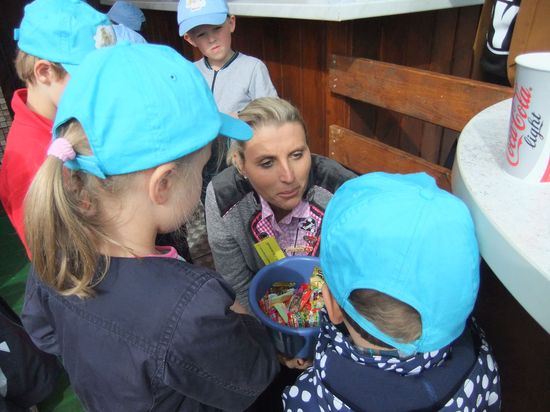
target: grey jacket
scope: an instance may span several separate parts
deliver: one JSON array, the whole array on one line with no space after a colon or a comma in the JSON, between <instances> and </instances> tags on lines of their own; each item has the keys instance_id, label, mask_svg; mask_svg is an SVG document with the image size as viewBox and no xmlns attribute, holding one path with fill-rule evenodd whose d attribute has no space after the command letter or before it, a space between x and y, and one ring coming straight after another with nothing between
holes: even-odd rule
<instances>
[{"instance_id":1,"label":"grey jacket","mask_svg":"<svg viewBox=\"0 0 550 412\"><path fill-rule=\"evenodd\" d=\"M238 112L254 99L262 97L276 97L277 93L271 81L267 67L262 61L254 57L246 55L237 51L232 58L219 70L213 70L208 62L204 57L194 63L204 76L213 94L219 110L224 113Z\"/></svg>"},{"instance_id":2,"label":"grey jacket","mask_svg":"<svg viewBox=\"0 0 550 412\"><path fill-rule=\"evenodd\" d=\"M264 266L253 245L261 238L261 234L256 229L255 224L258 216L261 212L261 206L258 196L247 180L243 179L234 167L229 167L216 176L207 187L205 209L208 237L216 269L223 276L236 292L238 301L248 308L248 290L250 281L257 271ZM309 201L314 213L318 214L322 218L327 204L338 187L356 175L333 160L317 155L312 155L312 164L307 189L304 196L305 200ZM320 236L321 227L318 227L316 236ZM315 248L313 253L318 255L319 249Z\"/></svg>"}]
</instances>

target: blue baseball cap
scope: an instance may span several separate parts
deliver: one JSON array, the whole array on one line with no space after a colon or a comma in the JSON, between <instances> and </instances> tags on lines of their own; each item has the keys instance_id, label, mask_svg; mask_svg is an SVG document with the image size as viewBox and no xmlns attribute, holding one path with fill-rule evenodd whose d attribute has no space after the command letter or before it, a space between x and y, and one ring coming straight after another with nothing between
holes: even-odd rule
<instances>
[{"instance_id":1,"label":"blue baseball cap","mask_svg":"<svg viewBox=\"0 0 550 412\"><path fill-rule=\"evenodd\" d=\"M220 135L239 140L249 140L252 136L252 129L244 122L219 112L207 83L197 68L173 49L163 45L124 43L97 50L89 54L69 81L60 100L53 128L54 139L59 137L59 127L73 118L81 123L94 155L88 156L78 154L75 159L65 162L65 166L74 170L83 170L100 178L145 170L178 159L203 147Z\"/></svg>"},{"instance_id":2,"label":"blue baseball cap","mask_svg":"<svg viewBox=\"0 0 550 412\"><path fill-rule=\"evenodd\" d=\"M424 173L403 175L382 173L371 173L351 180L342 185L328 204L323 221L320 258L327 285L341 308L368 333L406 354L438 350L449 344L461 335L475 303L479 285L479 253L472 218L465 204L455 196L437 187L433 178ZM350 293L357 289L373 289L406 303L419 312L422 324L422 334L415 342L403 343L382 332L355 309L349 300Z\"/></svg>"},{"instance_id":3,"label":"blue baseball cap","mask_svg":"<svg viewBox=\"0 0 550 412\"><path fill-rule=\"evenodd\" d=\"M115 2L108 12L107 14L111 21L121 24L131 29L136 31L140 31L142 23L145 21L145 17L142 11L136 6L131 3L124 1L119 1Z\"/></svg>"},{"instance_id":4,"label":"blue baseball cap","mask_svg":"<svg viewBox=\"0 0 550 412\"><path fill-rule=\"evenodd\" d=\"M19 49L26 53L55 63L59 63L69 72L84 59L87 54L97 48L110 45L115 43L115 35L107 15L99 12L82 0L36 0L24 7L24 15L19 28L14 30L14 38L17 42Z\"/></svg>"},{"instance_id":5,"label":"blue baseball cap","mask_svg":"<svg viewBox=\"0 0 550 412\"><path fill-rule=\"evenodd\" d=\"M177 19L179 26L179 35L182 36L195 27L202 25L220 25L224 23L229 13L227 2L224 0L180 0L178 5L177 14Z\"/></svg>"}]
</instances>

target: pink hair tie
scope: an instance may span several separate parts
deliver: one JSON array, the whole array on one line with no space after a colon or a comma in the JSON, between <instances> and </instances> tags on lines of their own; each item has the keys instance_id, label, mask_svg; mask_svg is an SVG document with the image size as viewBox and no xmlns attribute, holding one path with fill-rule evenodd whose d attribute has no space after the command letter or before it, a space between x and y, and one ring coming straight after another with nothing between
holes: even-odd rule
<instances>
[{"instance_id":1,"label":"pink hair tie","mask_svg":"<svg viewBox=\"0 0 550 412\"><path fill-rule=\"evenodd\" d=\"M68 160L72 160L76 157L76 153L73 148L71 144L67 139L63 138L57 138L52 142L47 151L47 155L52 155L64 162Z\"/></svg>"}]
</instances>

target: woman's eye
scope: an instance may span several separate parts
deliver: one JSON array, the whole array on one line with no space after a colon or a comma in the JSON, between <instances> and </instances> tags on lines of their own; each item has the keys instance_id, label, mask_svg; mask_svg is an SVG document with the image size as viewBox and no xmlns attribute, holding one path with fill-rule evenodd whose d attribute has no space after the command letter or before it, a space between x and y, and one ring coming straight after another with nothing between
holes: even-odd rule
<instances>
[{"instance_id":1,"label":"woman's eye","mask_svg":"<svg viewBox=\"0 0 550 412\"><path fill-rule=\"evenodd\" d=\"M272 166L273 164L274 163L270 160L265 161L261 162L260 161L259 166L263 168L268 168Z\"/></svg>"},{"instance_id":2,"label":"woman's eye","mask_svg":"<svg viewBox=\"0 0 550 412\"><path fill-rule=\"evenodd\" d=\"M303 157L303 152L301 151L296 151L298 152L294 152L291 154L291 158L294 159L299 159Z\"/></svg>"}]
</instances>

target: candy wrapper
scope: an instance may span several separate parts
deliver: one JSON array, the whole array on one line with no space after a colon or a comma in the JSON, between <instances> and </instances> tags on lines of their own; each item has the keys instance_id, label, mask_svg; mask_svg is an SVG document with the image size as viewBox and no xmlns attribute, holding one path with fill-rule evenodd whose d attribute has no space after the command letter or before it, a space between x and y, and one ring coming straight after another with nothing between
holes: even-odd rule
<instances>
[{"instance_id":1,"label":"candy wrapper","mask_svg":"<svg viewBox=\"0 0 550 412\"><path fill-rule=\"evenodd\" d=\"M319 325L319 311L324 305L321 291L324 281L320 267L315 267L308 283L297 285L296 282L275 282L259 301L259 305L262 311L272 320L280 324L296 328L315 327Z\"/></svg>"}]
</instances>

